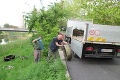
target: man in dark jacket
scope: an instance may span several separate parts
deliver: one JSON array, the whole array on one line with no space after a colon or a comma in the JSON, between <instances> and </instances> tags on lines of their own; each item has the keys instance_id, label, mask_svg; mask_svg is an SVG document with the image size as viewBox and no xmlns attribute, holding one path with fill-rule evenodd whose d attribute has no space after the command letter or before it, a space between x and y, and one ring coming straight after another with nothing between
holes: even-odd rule
<instances>
[{"instance_id":1,"label":"man in dark jacket","mask_svg":"<svg viewBox=\"0 0 120 80\"><path fill-rule=\"evenodd\" d=\"M50 60L50 58L52 54L54 55L54 59L56 59L57 51L58 51L58 47L60 47L64 45L62 44L66 44L68 43L63 40L63 36L61 35L56 36L58 37L53 38L52 42L50 43L49 48L47 60L48 63Z\"/></svg>"}]
</instances>

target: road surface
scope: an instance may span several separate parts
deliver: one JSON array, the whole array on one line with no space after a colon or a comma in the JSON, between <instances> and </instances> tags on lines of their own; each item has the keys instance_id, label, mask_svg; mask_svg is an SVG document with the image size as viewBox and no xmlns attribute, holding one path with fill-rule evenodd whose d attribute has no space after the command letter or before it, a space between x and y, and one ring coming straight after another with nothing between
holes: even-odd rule
<instances>
[{"instance_id":1,"label":"road surface","mask_svg":"<svg viewBox=\"0 0 120 80\"><path fill-rule=\"evenodd\" d=\"M108 59L102 59L88 58L81 60L83 59L73 57L71 61L67 61L66 63L67 63L68 70L70 75L72 79L73 80L120 80L120 58Z\"/></svg>"}]
</instances>

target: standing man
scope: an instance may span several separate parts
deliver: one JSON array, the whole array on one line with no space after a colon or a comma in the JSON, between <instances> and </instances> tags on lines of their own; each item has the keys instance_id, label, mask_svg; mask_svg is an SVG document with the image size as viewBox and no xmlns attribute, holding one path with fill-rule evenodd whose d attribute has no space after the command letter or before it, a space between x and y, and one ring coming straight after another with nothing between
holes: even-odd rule
<instances>
[{"instance_id":1,"label":"standing man","mask_svg":"<svg viewBox=\"0 0 120 80\"><path fill-rule=\"evenodd\" d=\"M34 47L34 60L35 62L39 62L39 61L41 57L41 50L45 49L44 48L44 46L42 42L41 37L39 37L39 38L32 41L33 42L35 46Z\"/></svg>"},{"instance_id":2,"label":"standing man","mask_svg":"<svg viewBox=\"0 0 120 80\"><path fill-rule=\"evenodd\" d=\"M49 48L47 60L48 63L50 60L50 58L52 54L54 55L54 59L56 59L57 51L58 51L58 47L60 47L64 45L62 44L67 44L67 42L63 41L63 36L61 35L56 36L58 37L53 38L52 42L50 43Z\"/></svg>"}]
</instances>

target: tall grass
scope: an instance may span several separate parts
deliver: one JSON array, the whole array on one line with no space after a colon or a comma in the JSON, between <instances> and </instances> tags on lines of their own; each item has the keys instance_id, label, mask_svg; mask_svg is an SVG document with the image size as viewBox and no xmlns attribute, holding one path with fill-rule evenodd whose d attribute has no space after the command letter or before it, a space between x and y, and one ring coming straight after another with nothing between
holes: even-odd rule
<instances>
[{"instance_id":1,"label":"tall grass","mask_svg":"<svg viewBox=\"0 0 120 80\"><path fill-rule=\"evenodd\" d=\"M47 63L46 61L46 57L42 56L42 58L40 62L38 63L34 63L33 51L33 47L30 43L30 39L25 39L27 40L23 40L17 41L13 43L8 43L10 44L0 46L0 80L66 80L65 75L65 70L66 72L65 66L64 66L59 58L57 59L53 62ZM16 55L16 58L13 60L6 62L3 60L4 57L8 55L8 54L12 54ZM12 66L14 68L9 69L8 66ZM22 59L21 57L23 56L28 58L26 58Z\"/></svg>"}]
</instances>

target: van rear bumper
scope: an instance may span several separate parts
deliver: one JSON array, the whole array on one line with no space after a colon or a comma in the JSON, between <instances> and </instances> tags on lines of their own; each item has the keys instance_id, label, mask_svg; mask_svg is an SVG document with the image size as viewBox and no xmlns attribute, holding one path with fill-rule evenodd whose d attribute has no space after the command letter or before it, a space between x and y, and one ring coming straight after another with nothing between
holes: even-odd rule
<instances>
[{"instance_id":1,"label":"van rear bumper","mask_svg":"<svg viewBox=\"0 0 120 80\"><path fill-rule=\"evenodd\" d=\"M95 44L89 43L85 43L83 46L83 51L82 52L84 53L82 53L85 57L89 57L100 58L110 58L117 57L118 54L117 49L120 49L120 46L107 44ZM107 50L107 51L106 52L106 50Z\"/></svg>"},{"instance_id":2,"label":"van rear bumper","mask_svg":"<svg viewBox=\"0 0 120 80\"><path fill-rule=\"evenodd\" d=\"M97 55L89 54L85 54L85 57L89 57L96 58L113 58L118 56L115 55Z\"/></svg>"}]
</instances>

